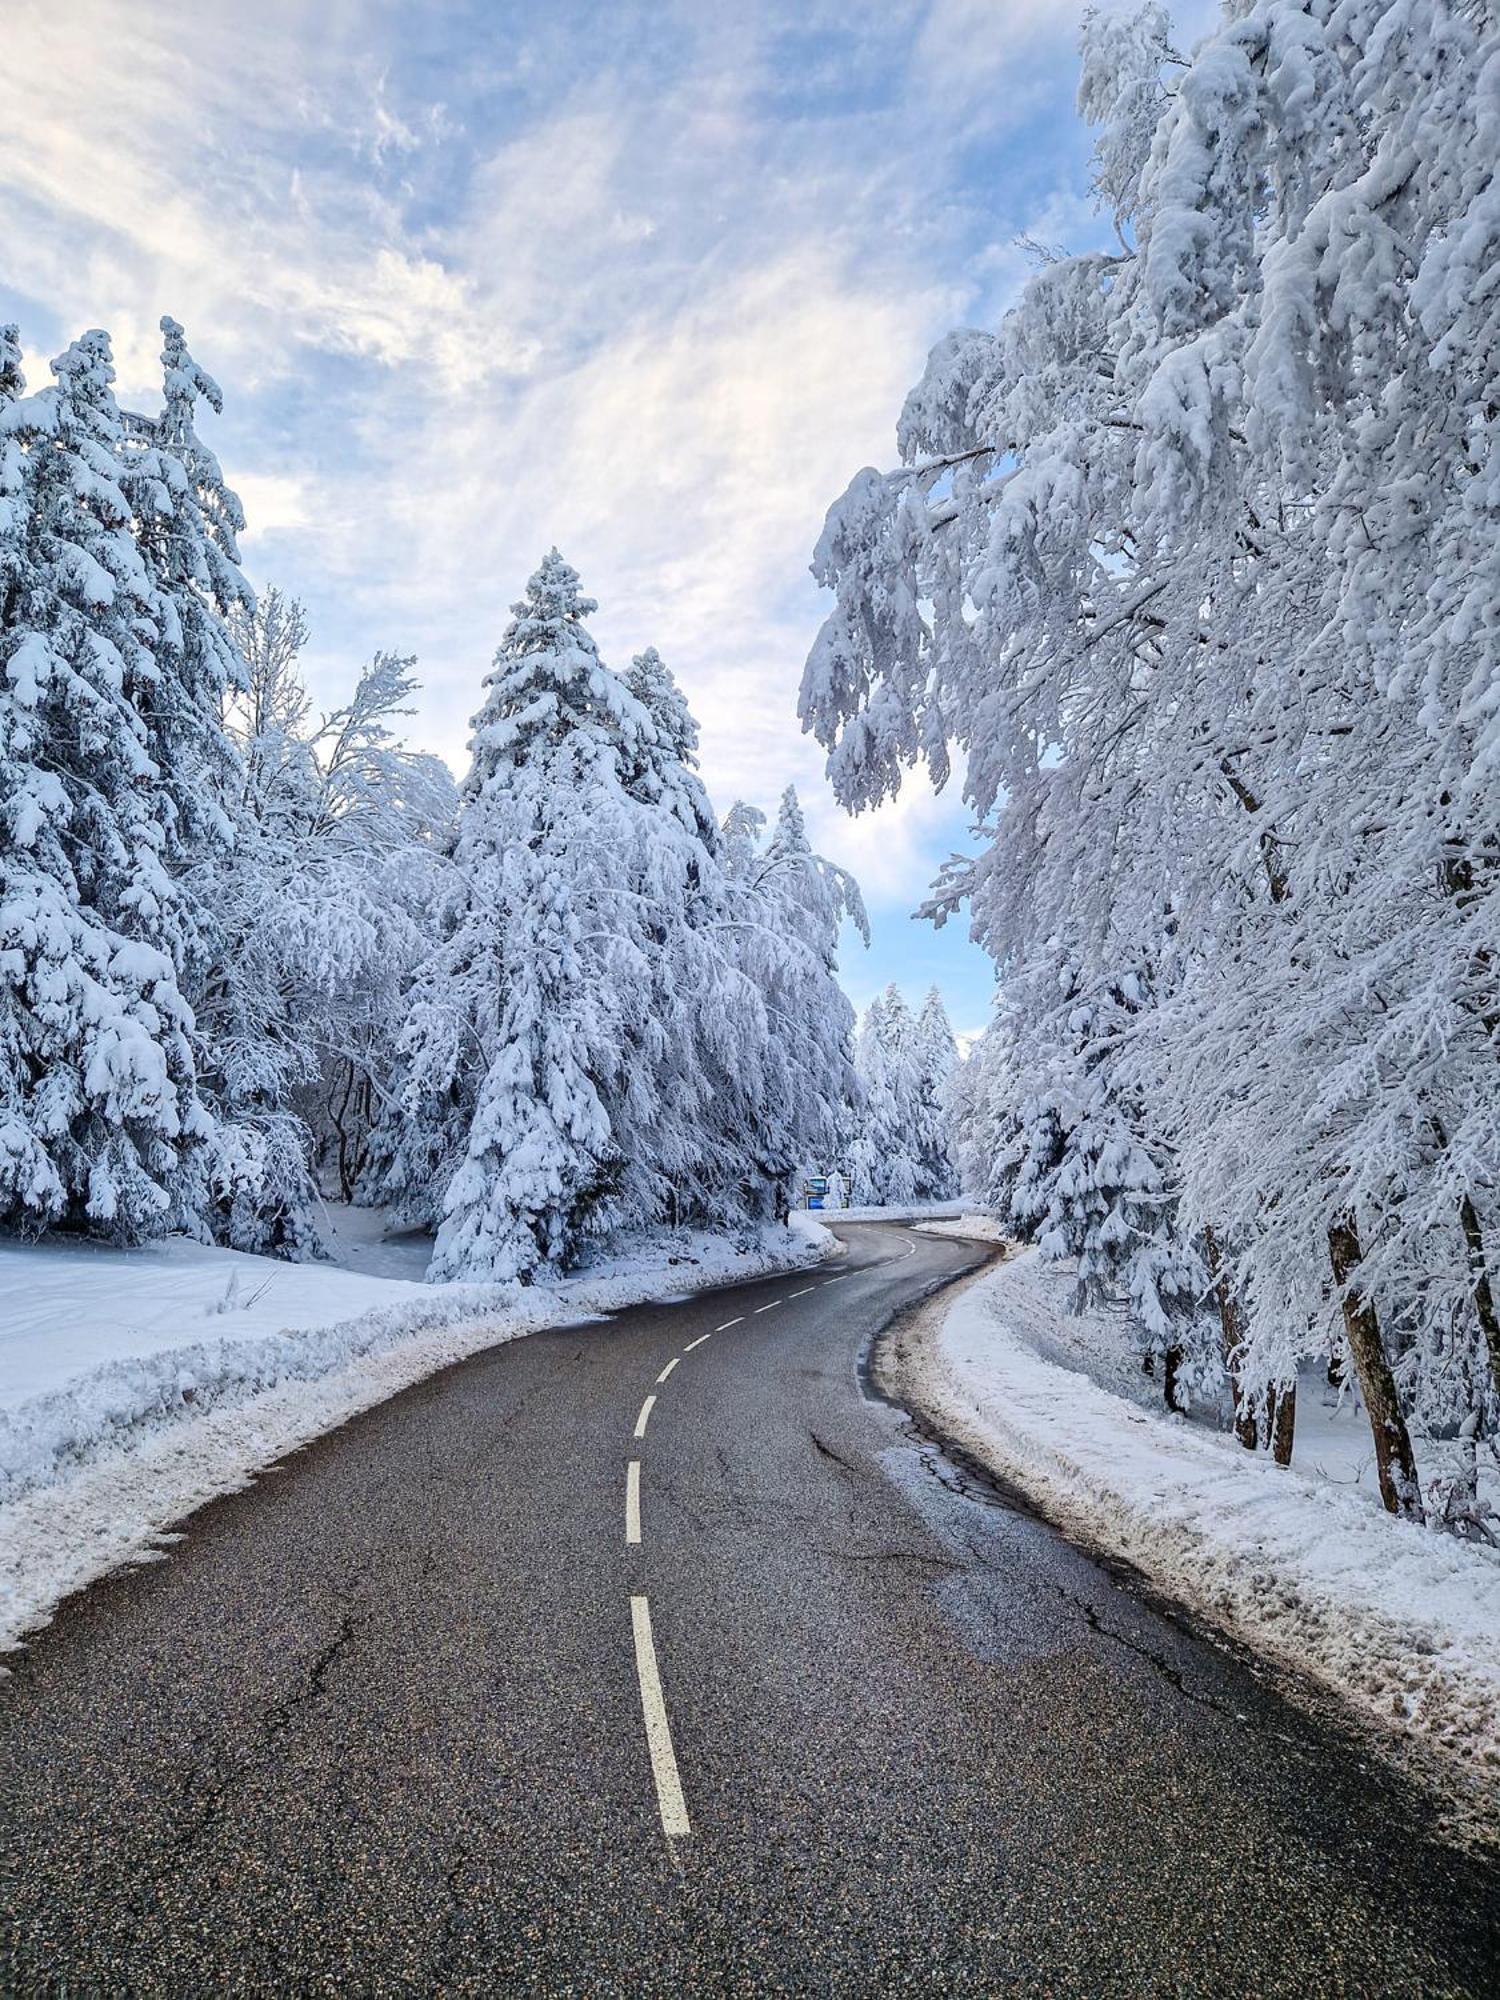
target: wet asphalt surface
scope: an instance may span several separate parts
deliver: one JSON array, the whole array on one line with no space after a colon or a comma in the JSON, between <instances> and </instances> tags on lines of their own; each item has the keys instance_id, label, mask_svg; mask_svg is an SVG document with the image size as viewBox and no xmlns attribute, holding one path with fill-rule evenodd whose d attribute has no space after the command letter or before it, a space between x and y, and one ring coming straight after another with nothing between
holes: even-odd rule
<instances>
[{"instance_id":1,"label":"wet asphalt surface","mask_svg":"<svg viewBox=\"0 0 1500 2000\"><path fill-rule=\"evenodd\" d=\"M528 1338L474 1359L375 1409L194 1518L167 1562L114 1577L70 1602L0 1687L0 1984L11 1993L801 1993L1406 1995L1500 1993L1500 1869L1438 1843L1427 1804L1358 1746L988 1490L859 1383L857 1357L893 1313L977 1259L972 1247L869 1226L850 1230L842 1264ZM658 1818L631 1636L630 1594L646 1593L692 1835L668 1843ZM641 1459L642 1543L624 1545L625 1465ZM631 1437L643 1397L675 1354L643 1439Z\"/></svg>"}]
</instances>

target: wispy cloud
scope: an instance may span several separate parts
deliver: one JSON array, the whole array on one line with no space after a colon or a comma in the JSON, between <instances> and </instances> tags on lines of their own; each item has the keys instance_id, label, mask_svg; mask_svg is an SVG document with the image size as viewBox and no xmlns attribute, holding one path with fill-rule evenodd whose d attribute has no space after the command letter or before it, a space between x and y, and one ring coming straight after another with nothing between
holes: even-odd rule
<instances>
[{"instance_id":1,"label":"wispy cloud","mask_svg":"<svg viewBox=\"0 0 1500 2000\"><path fill-rule=\"evenodd\" d=\"M706 771L715 794L770 798L794 777L822 840L863 873L877 903L909 910L962 825L957 809L917 791L872 821L847 823L820 786L821 758L796 729L794 690L820 608L805 567L826 506L861 462L889 458L896 409L931 340L957 318L992 309L1021 273L1020 257L992 249L1028 226L1049 237L1092 227L1079 193L1083 141L1066 119L1078 5L1021 0L899 0L875 11L850 4L512 7L265 0L252 23L229 0L22 0L9 11L0 81L0 164L10 250L0 310L20 318L34 354L92 323L111 327L125 389L150 394L162 310L175 312L231 399L217 442L251 512L251 568L304 594L317 630L313 667L331 678L377 642L416 649L426 677L423 735L458 763L482 672L524 576L555 539L601 601L600 634L612 658L654 641L674 664L704 722Z\"/></svg>"}]
</instances>

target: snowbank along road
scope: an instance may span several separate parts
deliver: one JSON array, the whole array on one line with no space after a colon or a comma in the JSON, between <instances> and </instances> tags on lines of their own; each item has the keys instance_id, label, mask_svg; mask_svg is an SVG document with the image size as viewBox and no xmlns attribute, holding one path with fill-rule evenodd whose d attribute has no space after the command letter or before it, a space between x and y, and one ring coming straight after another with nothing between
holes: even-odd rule
<instances>
[{"instance_id":1,"label":"snowbank along road","mask_svg":"<svg viewBox=\"0 0 1500 2000\"><path fill-rule=\"evenodd\" d=\"M860 1353L893 1315L979 1260L974 1246L875 1225L850 1229L838 1264L534 1336L458 1366L352 1421L244 1492L202 1510L165 1563L117 1576L70 1602L0 1688L0 1822L5 1826L3 1986L11 1991L740 1991L1357 1994L1494 1992L1500 1949L1500 1877L1492 1863L1437 1847L1425 1804L1346 1740L987 1489L859 1383Z\"/></svg>"}]
</instances>

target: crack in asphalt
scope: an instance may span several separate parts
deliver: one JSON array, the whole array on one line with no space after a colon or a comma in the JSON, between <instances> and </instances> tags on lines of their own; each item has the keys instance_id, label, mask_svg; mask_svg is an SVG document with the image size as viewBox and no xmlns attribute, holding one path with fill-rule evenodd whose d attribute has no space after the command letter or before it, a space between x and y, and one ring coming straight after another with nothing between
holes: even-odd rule
<instances>
[{"instance_id":1,"label":"crack in asphalt","mask_svg":"<svg viewBox=\"0 0 1500 2000\"><path fill-rule=\"evenodd\" d=\"M357 1625L352 1611L344 1610L335 1636L317 1652L307 1670L303 1687L262 1711L257 1736L226 1772L217 1758L213 1761L211 1781L201 1786L190 1779L184 1805L198 1806L191 1820L177 1829L169 1844L171 1853L182 1854L192 1847L214 1822L222 1806L266 1760L277 1740L291 1725L298 1710L326 1695L329 1670L354 1641ZM149 1892L151 1883L141 1885Z\"/></svg>"},{"instance_id":2,"label":"crack in asphalt","mask_svg":"<svg viewBox=\"0 0 1500 2000\"><path fill-rule=\"evenodd\" d=\"M356 1628L353 1614L347 1610L342 1615L338 1632L315 1657L308 1672L305 1690L266 1710L263 1722L262 1748L266 1746L289 1725L295 1711L326 1693L326 1677L333 1664L353 1642Z\"/></svg>"},{"instance_id":3,"label":"crack in asphalt","mask_svg":"<svg viewBox=\"0 0 1500 2000\"><path fill-rule=\"evenodd\" d=\"M858 1470L851 1462L819 1436L816 1431L809 1429L809 1435L817 1451L825 1458L836 1464L853 1478L859 1477Z\"/></svg>"}]
</instances>

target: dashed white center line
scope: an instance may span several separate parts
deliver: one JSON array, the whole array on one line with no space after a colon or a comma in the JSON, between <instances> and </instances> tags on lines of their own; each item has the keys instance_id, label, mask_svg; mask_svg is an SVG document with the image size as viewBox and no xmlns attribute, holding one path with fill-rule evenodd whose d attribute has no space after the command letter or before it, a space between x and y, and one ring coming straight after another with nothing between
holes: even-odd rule
<instances>
[{"instance_id":1,"label":"dashed white center line","mask_svg":"<svg viewBox=\"0 0 1500 2000\"><path fill-rule=\"evenodd\" d=\"M823 1281L825 1286L844 1281L847 1276L852 1275L851 1273L844 1273L837 1277Z\"/></svg>"},{"instance_id":2,"label":"dashed white center line","mask_svg":"<svg viewBox=\"0 0 1500 2000\"><path fill-rule=\"evenodd\" d=\"M659 1385L665 1382L678 1364L678 1357L674 1357L664 1368L656 1379Z\"/></svg>"},{"instance_id":3,"label":"dashed white center line","mask_svg":"<svg viewBox=\"0 0 1500 2000\"><path fill-rule=\"evenodd\" d=\"M723 1323L712 1331L721 1332L729 1328L742 1322L744 1316L742 1315Z\"/></svg>"},{"instance_id":4,"label":"dashed white center line","mask_svg":"<svg viewBox=\"0 0 1500 2000\"><path fill-rule=\"evenodd\" d=\"M815 1288L809 1287L789 1295L789 1299L796 1299L805 1296L810 1295Z\"/></svg>"},{"instance_id":5,"label":"dashed white center line","mask_svg":"<svg viewBox=\"0 0 1500 2000\"><path fill-rule=\"evenodd\" d=\"M711 1337L709 1333L705 1333L689 1343L685 1346L684 1353L690 1352Z\"/></svg>"},{"instance_id":6,"label":"dashed white center line","mask_svg":"<svg viewBox=\"0 0 1500 2000\"><path fill-rule=\"evenodd\" d=\"M655 1394L647 1395L642 1407L634 1431L634 1436L639 1438L644 1436L649 1418L656 1399Z\"/></svg>"},{"instance_id":7,"label":"dashed white center line","mask_svg":"<svg viewBox=\"0 0 1500 2000\"><path fill-rule=\"evenodd\" d=\"M676 1761L659 1676L647 1597L633 1594L631 1604L636 1660L644 1719L663 1833L669 1838L687 1836L691 1831Z\"/></svg>"},{"instance_id":8,"label":"dashed white center line","mask_svg":"<svg viewBox=\"0 0 1500 2000\"><path fill-rule=\"evenodd\" d=\"M634 1460L627 1464L626 1505L626 1522L625 1539L627 1545L638 1545L641 1541L640 1510L640 1461Z\"/></svg>"},{"instance_id":9,"label":"dashed white center line","mask_svg":"<svg viewBox=\"0 0 1500 2000\"><path fill-rule=\"evenodd\" d=\"M784 1302L781 1300L776 1300L768 1303L769 1304L753 1310L758 1314L770 1310Z\"/></svg>"}]
</instances>

